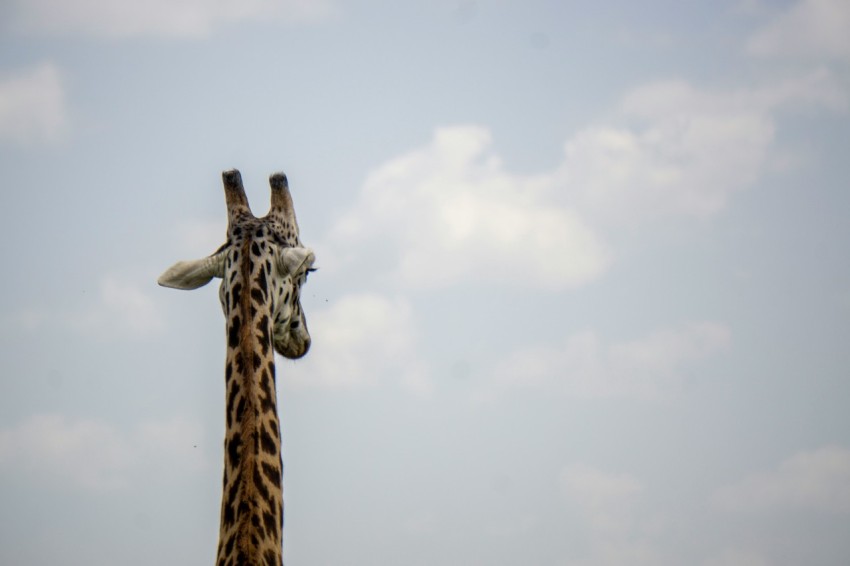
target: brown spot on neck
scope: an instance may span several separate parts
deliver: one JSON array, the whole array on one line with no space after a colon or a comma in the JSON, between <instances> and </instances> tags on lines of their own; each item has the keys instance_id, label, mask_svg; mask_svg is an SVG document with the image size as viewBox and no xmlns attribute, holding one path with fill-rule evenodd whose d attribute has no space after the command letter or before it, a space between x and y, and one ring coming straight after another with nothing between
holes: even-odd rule
<instances>
[{"instance_id":1,"label":"brown spot on neck","mask_svg":"<svg viewBox=\"0 0 850 566\"><path fill-rule=\"evenodd\" d=\"M239 499L235 504L237 510L236 538L234 552L248 557L250 563L262 563L261 554L269 550L268 539L274 540L275 554L280 552L280 533L267 533L265 526L256 520L267 506L274 509L282 496L278 484L276 494L272 494L255 480L260 474L259 441L263 425L260 410L260 368L264 359L269 356L273 364L272 348L262 348L257 333L257 321L263 318L269 320L270 306L253 293L255 283L252 279L255 259L250 252L256 241L249 236L242 244L239 262L240 279L243 286L236 309L242 323L238 331L238 350L245 362L239 376L242 399L245 403L237 425L240 429L242 442L238 470L232 470L239 478Z\"/></svg>"}]
</instances>

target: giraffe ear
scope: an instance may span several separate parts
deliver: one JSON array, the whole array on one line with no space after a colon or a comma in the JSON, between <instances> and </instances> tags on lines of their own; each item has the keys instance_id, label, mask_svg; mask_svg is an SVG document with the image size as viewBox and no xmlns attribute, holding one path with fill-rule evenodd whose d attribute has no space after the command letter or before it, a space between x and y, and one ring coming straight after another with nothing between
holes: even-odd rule
<instances>
[{"instance_id":1,"label":"giraffe ear","mask_svg":"<svg viewBox=\"0 0 850 566\"><path fill-rule=\"evenodd\" d=\"M224 274L225 254L222 252L199 260L179 261L166 270L158 279L158 284L165 287L187 290L195 289L205 285L214 277L222 278Z\"/></svg>"},{"instance_id":2,"label":"giraffe ear","mask_svg":"<svg viewBox=\"0 0 850 566\"><path fill-rule=\"evenodd\" d=\"M310 268L315 260L315 254L311 249L303 247L284 248L279 254L278 259L278 267L282 274L287 275L295 275L303 272Z\"/></svg>"}]
</instances>

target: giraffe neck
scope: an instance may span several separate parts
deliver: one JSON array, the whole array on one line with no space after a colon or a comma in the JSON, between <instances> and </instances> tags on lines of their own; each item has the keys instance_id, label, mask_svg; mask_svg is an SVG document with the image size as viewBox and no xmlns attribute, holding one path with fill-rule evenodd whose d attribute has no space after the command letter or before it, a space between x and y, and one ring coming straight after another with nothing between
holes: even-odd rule
<instances>
[{"instance_id":1,"label":"giraffe neck","mask_svg":"<svg viewBox=\"0 0 850 566\"><path fill-rule=\"evenodd\" d=\"M240 265L232 280L225 282L228 345L225 374L226 384L226 412L225 459L220 533L216 565L221 566L258 565L278 566L282 565L282 537L283 515L282 470L280 430L276 404L275 372L270 301L265 283L267 265L249 260L251 239L246 241L241 250Z\"/></svg>"}]
</instances>

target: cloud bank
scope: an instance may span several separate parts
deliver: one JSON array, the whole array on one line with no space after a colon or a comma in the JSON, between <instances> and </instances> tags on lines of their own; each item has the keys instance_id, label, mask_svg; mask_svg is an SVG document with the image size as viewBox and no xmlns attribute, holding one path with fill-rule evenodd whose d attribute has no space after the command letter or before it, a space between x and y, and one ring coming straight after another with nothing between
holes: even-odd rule
<instances>
[{"instance_id":1,"label":"cloud bank","mask_svg":"<svg viewBox=\"0 0 850 566\"><path fill-rule=\"evenodd\" d=\"M511 390L534 389L543 390L579 398L595 398L623 396L646 400L659 400L669 398L681 389L689 365L714 355L727 348L731 341L731 333L726 326L713 322L700 322L677 328L660 330L630 341L607 344L594 332L586 331L567 336L560 344L528 347L514 352L495 365L490 379L478 390L477 399L483 401L497 398Z\"/></svg>"},{"instance_id":2,"label":"cloud bank","mask_svg":"<svg viewBox=\"0 0 850 566\"><path fill-rule=\"evenodd\" d=\"M426 366L418 355L418 338L412 309L405 299L390 298L374 293L344 295L327 308L310 315L308 323L313 341L310 355L299 363L299 370L287 378L287 385L338 390L375 386L380 383L396 383L416 394L429 395L432 389Z\"/></svg>"},{"instance_id":3,"label":"cloud bank","mask_svg":"<svg viewBox=\"0 0 850 566\"><path fill-rule=\"evenodd\" d=\"M132 280L111 274L101 277L95 292L95 299L84 305L61 305L48 308L43 306L25 307L3 321L7 326L18 326L30 332L38 331L48 324L56 328L92 336L113 338L117 336L137 338L147 337L165 330L165 317L160 307L150 294Z\"/></svg>"},{"instance_id":4,"label":"cloud bank","mask_svg":"<svg viewBox=\"0 0 850 566\"><path fill-rule=\"evenodd\" d=\"M119 489L151 477L167 479L205 467L205 454L194 447L203 434L198 423L182 418L139 423L132 431L125 432L102 420L89 418L72 418L55 414L39 414L27 418L13 426L0 429L0 469L12 474L42 477L58 485L99 491Z\"/></svg>"},{"instance_id":5,"label":"cloud bank","mask_svg":"<svg viewBox=\"0 0 850 566\"><path fill-rule=\"evenodd\" d=\"M843 0L800 0L779 13L772 18L749 39L746 46L748 52L753 55L767 57L786 56L808 58L850 59L850 4Z\"/></svg>"},{"instance_id":6,"label":"cloud bank","mask_svg":"<svg viewBox=\"0 0 850 566\"><path fill-rule=\"evenodd\" d=\"M723 210L735 193L752 185L764 173L774 147L777 114L798 107L820 107L839 111L846 108L846 95L830 71L823 69L758 88L732 89L703 89L681 80L656 81L630 90L607 119L582 129L565 143L561 162L551 170L525 176L508 171L494 148L489 129L470 125L437 128L428 144L402 154L377 167L367 176L355 203L339 219L319 249L331 262L353 267L373 260L364 254L383 258L384 264L376 266L402 287L429 288L484 282L561 291L584 285L602 276L615 259L611 234L619 226L639 226L670 218L706 218Z\"/></svg>"},{"instance_id":7,"label":"cloud bank","mask_svg":"<svg viewBox=\"0 0 850 566\"><path fill-rule=\"evenodd\" d=\"M558 288L582 284L598 276L608 264L608 250L573 209L550 206L539 180L507 173L492 149L492 140L488 129L472 126L438 128L428 145L391 160L373 171L366 180L357 203L339 221L330 237L329 247L343 260L355 261L362 247L392 234L392 241L377 243L391 247L397 264L393 275L401 284L416 287L441 287L465 280L496 280Z\"/></svg>"},{"instance_id":8,"label":"cloud bank","mask_svg":"<svg viewBox=\"0 0 850 566\"><path fill-rule=\"evenodd\" d=\"M773 470L753 474L738 483L717 490L713 500L720 508L732 511L746 512L805 509L841 513L850 513L850 450L841 446L826 446L815 450L800 452L783 461Z\"/></svg>"}]
</instances>

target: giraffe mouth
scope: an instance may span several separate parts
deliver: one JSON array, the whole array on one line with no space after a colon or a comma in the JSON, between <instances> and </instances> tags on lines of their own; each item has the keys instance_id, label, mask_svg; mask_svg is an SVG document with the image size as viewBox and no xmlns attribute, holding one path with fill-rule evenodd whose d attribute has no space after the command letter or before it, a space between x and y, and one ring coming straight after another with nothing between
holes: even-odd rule
<instances>
[{"instance_id":1,"label":"giraffe mouth","mask_svg":"<svg viewBox=\"0 0 850 566\"><path fill-rule=\"evenodd\" d=\"M287 336L286 340L275 342L275 349L279 354L288 359L298 359L304 357L309 351L311 344L311 340L309 336L303 339L295 339L291 336Z\"/></svg>"}]
</instances>

